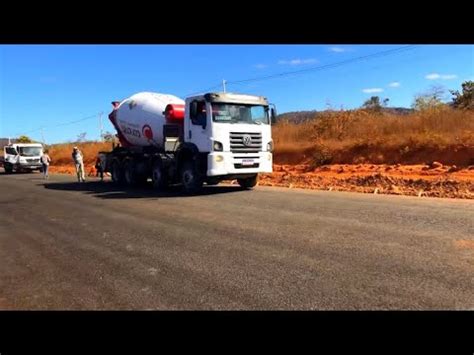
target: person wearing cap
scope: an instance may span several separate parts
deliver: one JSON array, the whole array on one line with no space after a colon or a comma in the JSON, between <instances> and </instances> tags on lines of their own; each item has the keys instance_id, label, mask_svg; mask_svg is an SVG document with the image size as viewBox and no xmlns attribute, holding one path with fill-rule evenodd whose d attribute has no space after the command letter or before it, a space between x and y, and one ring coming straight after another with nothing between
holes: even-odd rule
<instances>
[{"instance_id":1,"label":"person wearing cap","mask_svg":"<svg viewBox=\"0 0 474 355\"><path fill-rule=\"evenodd\" d=\"M73 148L72 157L75 164L76 172L78 180L78 182L85 182L84 168L83 157L82 152L77 148L79 147L75 147Z\"/></svg>"}]
</instances>

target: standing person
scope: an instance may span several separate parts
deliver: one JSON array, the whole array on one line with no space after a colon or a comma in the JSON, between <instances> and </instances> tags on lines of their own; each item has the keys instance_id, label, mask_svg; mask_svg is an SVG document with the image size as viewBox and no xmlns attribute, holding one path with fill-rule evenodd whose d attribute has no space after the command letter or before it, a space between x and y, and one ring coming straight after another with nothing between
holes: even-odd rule
<instances>
[{"instance_id":1,"label":"standing person","mask_svg":"<svg viewBox=\"0 0 474 355\"><path fill-rule=\"evenodd\" d=\"M103 180L104 172L102 158L100 154L99 155L97 158L95 166L96 170L96 177L99 176L100 176L102 182Z\"/></svg>"},{"instance_id":2,"label":"standing person","mask_svg":"<svg viewBox=\"0 0 474 355\"><path fill-rule=\"evenodd\" d=\"M82 152L77 148L79 147L73 147L72 157L74 161L78 180L78 182L85 182L84 169L83 157Z\"/></svg>"},{"instance_id":3,"label":"standing person","mask_svg":"<svg viewBox=\"0 0 474 355\"><path fill-rule=\"evenodd\" d=\"M44 179L48 179L49 177L49 167L51 160L50 155L49 157L48 152L49 151L45 150L40 159L40 160L42 164L42 170L44 178Z\"/></svg>"}]
</instances>

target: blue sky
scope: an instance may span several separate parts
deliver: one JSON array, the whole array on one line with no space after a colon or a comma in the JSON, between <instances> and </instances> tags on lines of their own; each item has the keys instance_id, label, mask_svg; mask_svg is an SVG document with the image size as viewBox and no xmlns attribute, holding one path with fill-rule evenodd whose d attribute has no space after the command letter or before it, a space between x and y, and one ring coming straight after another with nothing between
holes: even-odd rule
<instances>
[{"instance_id":1,"label":"blue sky","mask_svg":"<svg viewBox=\"0 0 474 355\"><path fill-rule=\"evenodd\" d=\"M104 130L114 131L106 118L111 109L111 101L125 98L138 91L151 91L174 94L183 98L188 94L217 85L224 79L231 81L326 65L399 47L398 45L133 45L0 45L0 137L16 136L24 133L36 139L41 139L40 127L44 127L44 135L47 143L74 140L80 132L86 132L89 139L99 138L98 112L103 112ZM389 106L409 107L415 94L425 91L433 85L441 85L447 89L458 89L464 80L474 80L474 45L420 45L413 49L320 71L311 71L300 74L242 84L228 84L227 91L264 95L276 104L279 113L313 109L322 110L328 107L349 109L358 107L373 94L390 99ZM56 126L91 116L95 117L73 124Z\"/></svg>"}]
</instances>

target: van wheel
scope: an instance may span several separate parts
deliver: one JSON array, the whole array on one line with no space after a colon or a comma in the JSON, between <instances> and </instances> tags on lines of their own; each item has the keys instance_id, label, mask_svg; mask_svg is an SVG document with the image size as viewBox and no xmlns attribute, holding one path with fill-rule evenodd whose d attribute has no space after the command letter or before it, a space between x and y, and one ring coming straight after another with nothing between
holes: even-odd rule
<instances>
[{"instance_id":1,"label":"van wheel","mask_svg":"<svg viewBox=\"0 0 474 355\"><path fill-rule=\"evenodd\" d=\"M198 191L202 188L203 181L199 175L193 161L186 161L183 165L181 172L181 181L183 185L184 189L187 193L194 193Z\"/></svg>"},{"instance_id":2,"label":"van wheel","mask_svg":"<svg viewBox=\"0 0 474 355\"><path fill-rule=\"evenodd\" d=\"M111 176L113 182L117 184L122 184L124 181L124 177L123 170L122 170L120 162L118 160L114 160L112 163Z\"/></svg>"},{"instance_id":3,"label":"van wheel","mask_svg":"<svg viewBox=\"0 0 474 355\"><path fill-rule=\"evenodd\" d=\"M258 181L258 175L254 175L254 176L244 179L238 179L238 182L240 186L244 189L250 189L256 186Z\"/></svg>"},{"instance_id":4,"label":"van wheel","mask_svg":"<svg viewBox=\"0 0 474 355\"><path fill-rule=\"evenodd\" d=\"M7 163L6 164L5 162L4 167L5 174L11 174L13 171L13 166Z\"/></svg>"}]
</instances>

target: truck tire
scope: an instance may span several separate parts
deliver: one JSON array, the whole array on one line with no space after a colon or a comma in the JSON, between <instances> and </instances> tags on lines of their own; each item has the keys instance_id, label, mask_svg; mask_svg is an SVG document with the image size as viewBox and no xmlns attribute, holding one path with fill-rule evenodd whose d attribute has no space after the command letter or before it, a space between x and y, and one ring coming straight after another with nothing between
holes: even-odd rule
<instances>
[{"instance_id":1,"label":"truck tire","mask_svg":"<svg viewBox=\"0 0 474 355\"><path fill-rule=\"evenodd\" d=\"M181 170L181 182L183 186L186 193L196 193L202 188L203 182L202 178L199 175L193 161L189 160L184 163Z\"/></svg>"},{"instance_id":2,"label":"truck tire","mask_svg":"<svg viewBox=\"0 0 474 355\"><path fill-rule=\"evenodd\" d=\"M152 185L154 189L158 191L163 189L165 188L167 184L166 177L163 170L163 166L160 160L156 160L153 164L152 171L151 176L152 174Z\"/></svg>"},{"instance_id":3,"label":"truck tire","mask_svg":"<svg viewBox=\"0 0 474 355\"><path fill-rule=\"evenodd\" d=\"M258 175L254 175L254 176L244 179L238 179L238 182L240 186L244 189L250 189L256 186L258 181Z\"/></svg>"},{"instance_id":4,"label":"truck tire","mask_svg":"<svg viewBox=\"0 0 474 355\"><path fill-rule=\"evenodd\" d=\"M123 184L124 180L124 177L123 170L119 161L118 160L114 160L112 163L111 175L113 183L118 184L118 185Z\"/></svg>"},{"instance_id":5,"label":"truck tire","mask_svg":"<svg viewBox=\"0 0 474 355\"><path fill-rule=\"evenodd\" d=\"M13 166L11 164L7 163L6 164L5 162L4 167L5 174L11 174L13 171Z\"/></svg>"},{"instance_id":6,"label":"truck tire","mask_svg":"<svg viewBox=\"0 0 474 355\"><path fill-rule=\"evenodd\" d=\"M127 185L132 187L138 185L138 177L135 169L135 165L132 159L127 159L124 164L123 167L123 171L124 181Z\"/></svg>"}]
</instances>

